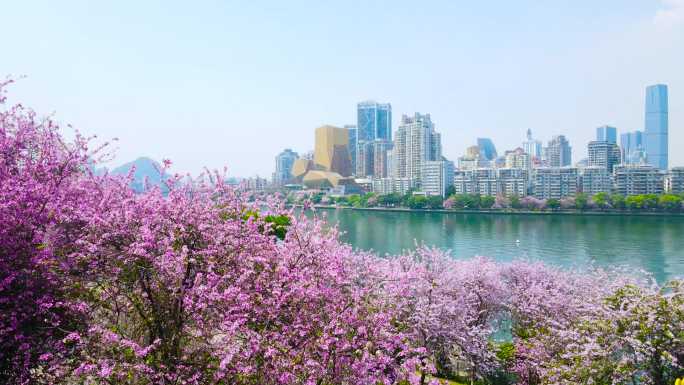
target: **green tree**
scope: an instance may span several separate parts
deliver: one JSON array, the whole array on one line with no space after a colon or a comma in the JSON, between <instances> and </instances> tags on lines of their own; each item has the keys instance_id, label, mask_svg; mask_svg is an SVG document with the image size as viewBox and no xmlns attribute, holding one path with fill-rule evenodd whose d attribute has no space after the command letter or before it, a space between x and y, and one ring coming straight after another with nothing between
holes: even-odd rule
<instances>
[{"instance_id":1,"label":"green tree","mask_svg":"<svg viewBox=\"0 0 684 385\"><path fill-rule=\"evenodd\" d=\"M513 208L518 209L522 207L520 200L520 197L517 195L512 195L510 198L510 204L511 208Z\"/></svg>"},{"instance_id":2,"label":"green tree","mask_svg":"<svg viewBox=\"0 0 684 385\"><path fill-rule=\"evenodd\" d=\"M608 208L610 205L610 198L608 194L604 192L599 192L592 197L593 202L597 205L596 206L602 209Z\"/></svg>"},{"instance_id":3,"label":"green tree","mask_svg":"<svg viewBox=\"0 0 684 385\"><path fill-rule=\"evenodd\" d=\"M658 207L663 210L671 212L677 212L681 210L682 204L682 198L677 195L671 194L663 194L658 199Z\"/></svg>"},{"instance_id":4,"label":"green tree","mask_svg":"<svg viewBox=\"0 0 684 385\"><path fill-rule=\"evenodd\" d=\"M495 197L486 195L488 196L481 196L479 200L479 206L482 208L488 209L492 207L494 205L495 201Z\"/></svg>"},{"instance_id":5,"label":"green tree","mask_svg":"<svg viewBox=\"0 0 684 385\"><path fill-rule=\"evenodd\" d=\"M443 200L441 196L436 195L432 195L427 197L427 199L426 206L431 209L440 209L442 208Z\"/></svg>"},{"instance_id":6,"label":"green tree","mask_svg":"<svg viewBox=\"0 0 684 385\"><path fill-rule=\"evenodd\" d=\"M454 185L451 185L447 187L446 192L446 197L449 197L456 194L456 190Z\"/></svg>"},{"instance_id":7,"label":"green tree","mask_svg":"<svg viewBox=\"0 0 684 385\"><path fill-rule=\"evenodd\" d=\"M382 195L378 196L378 204L382 206L389 207L393 207L398 206L402 203L402 198L399 194L395 193L391 193L391 194Z\"/></svg>"},{"instance_id":8,"label":"green tree","mask_svg":"<svg viewBox=\"0 0 684 385\"><path fill-rule=\"evenodd\" d=\"M551 198L546 201L546 207L552 210L556 210L560 208L561 205L559 200L554 198Z\"/></svg>"},{"instance_id":9,"label":"green tree","mask_svg":"<svg viewBox=\"0 0 684 385\"><path fill-rule=\"evenodd\" d=\"M413 195L408 199L408 203L407 206L412 209L422 209L426 208L428 202L428 198L422 195Z\"/></svg>"},{"instance_id":10,"label":"green tree","mask_svg":"<svg viewBox=\"0 0 684 385\"><path fill-rule=\"evenodd\" d=\"M588 206L588 197L586 194L582 193L578 193L575 197L575 207L579 210L585 210Z\"/></svg>"},{"instance_id":11,"label":"green tree","mask_svg":"<svg viewBox=\"0 0 684 385\"><path fill-rule=\"evenodd\" d=\"M625 207L625 197L619 194L614 194L610 196L610 199L611 205L614 209L623 210Z\"/></svg>"}]
</instances>

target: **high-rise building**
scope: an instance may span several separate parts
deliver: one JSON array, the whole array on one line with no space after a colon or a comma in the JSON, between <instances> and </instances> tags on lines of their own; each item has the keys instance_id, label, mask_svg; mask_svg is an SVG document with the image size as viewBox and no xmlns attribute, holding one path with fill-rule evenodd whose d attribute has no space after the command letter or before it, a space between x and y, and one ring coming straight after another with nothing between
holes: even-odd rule
<instances>
[{"instance_id":1,"label":"high-rise building","mask_svg":"<svg viewBox=\"0 0 684 385\"><path fill-rule=\"evenodd\" d=\"M612 173L614 166L620 164L621 154L619 146L614 143L606 141L591 141L588 145L588 166L596 166L605 168L610 173Z\"/></svg>"},{"instance_id":2,"label":"high-rise building","mask_svg":"<svg viewBox=\"0 0 684 385\"><path fill-rule=\"evenodd\" d=\"M534 169L533 183L534 195L540 199L559 199L570 196L576 195L578 188L578 169L569 167L543 167Z\"/></svg>"},{"instance_id":3,"label":"high-rise building","mask_svg":"<svg viewBox=\"0 0 684 385\"><path fill-rule=\"evenodd\" d=\"M616 192L622 195L657 194L661 194L664 189L664 181L665 173L657 168L650 165L620 165L614 168L614 184Z\"/></svg>"},{"instance_id":4,"label":"high-rise building","mask_svg":"<svg viewBox=\"0 0 684 385\"><path fill-rule=\"evenodd\" d=\"M614 127L605 125L600 127L596 128L596 141L603 141L615 144L617 143L617 129Z\"/></svg>"},{"instance_id":5,"label":"high-rise building","mask_svg":"<svg viewBox=\"0 0 684 385\"><path fill-rule=\"evenodd\" d=\"M624 133L620 135L620 142L622 163L627 164L635 164L644 163L646 160L646 155L644 148L643 132L638 130L633 132Z\"/></svg>"},{"instance_id":6,"label":"high-rise building","mask_svg":"<svg viewBox=\"0 0 684 385\"><path fill-rule=\"evenodd\" d=\"M665 188L667 192L674 194L680 194L684 193L684 167L673 167L669 172L666 178L666 184Z\"/></svg>"},{"instance_id":7,"label":"high-rise building","mask_svg":"<svg viewBox=\"0 0 684 385\"><path fill-rule=\"evenodd\" d=\"M381 140L392 141L392 111L391 104L387 103L378 103L374 101L366 101L357 104L357 126L359 134L359 140L371 141L380 139Z\"/></svg>"},{"instance_id":8,"label":"high-rise building","mask_svg":"<svg viewBox=\"0 0 684 385\"><path fill-rule=\"evenodd\" d=\"M531 129L528 129L526 135L526 139L523 143L523 148L524 152L530 155L534 159L540 159L542 156L542 142L534 139L533 138Z\"/></svg>"},{"instance_id":9,"label":"high-rise building","mask_svg":"<svg viewBox=\"0 0 684 385\"><path fill-rule=\"evenodd\" d=\"M374 160L373 145L373 141L367 141L363 140L358 142L357 147L357 156L356 163L355 176L359 178L367 178L373 176L374 168L373 162Z\"/></svg>"},{"instance_id":10,"label":"high-rise building","mask_svg":"<svg viewBox=\"0 0 684 385\"><path fill-rule=\"evenodd\" d=\"M388 141L384 140L376 140L372 142L373 150L372 148L373 160L373 176L377 178L384 178L388 177L391 173L387 155L389 150L392 148L392 143Z\"/></svg>"},{"instance_id":11,"label":"high-rise building","mask_svg":"<svg viewBox=\"0 0 684 385\"><path fill-rule=\"evenodd\" d=\"M477 145L479 149L480 153L480 157L490 161L496 159L497 155L496 149L491 139L489 138L477 138Z\"/></svg>"},{"instance_id":12,"label":"high-rise building","mask_svg":"<svg viewBox=\"0 0 684 385\"><path fill-rule=\"evenodd\" d=\"M505 168L531 169L531 163L532 165L530 155L524 152L523 148L517 148L511 151L506 151L505 156Z\"/></svg>"},{"instance_id":13,"label":"high-rise building","mask_svg":"<svg viewBox=\"0 0 684 385\"><path fill-rule=\"evenodd\" d=\"M571 147L564 135L556 135L548 142L548 146L544 148L544 159L546 166L554 168L570 166L572 164Z\"/></svg>"},{"instance_id":14,"label":"high-rise building","mask_svg":"<svg viewBox=\"0 0 684 385\"><path fill-rule=\"evenodd\" d=\"M427 161L423 162L421 190L427 194L434 195L446 196L446 192L449 186L453 185L454 179L454 163L445 159L435 161Z\"/></svg>"},{"instance_id":15,"label":"high-rise building","mask_svg":"<svg viewBox=\"0 0 684 385\"><path fill-rule=\"evenodd\" d=\"M612 190L612 182L611 173L609 173L606 167L598 166L588 166L581 170L581 187L583 192L589 195L593 195L601 192L610 193Z\"/></svg>"},{"instance_id":16,"label":"high-rise building","mask_svg":"<svg viewBox=\"0 0 684 385\"><path fill-rule=\"evenodd\" d=\"M349 143L349 131L346 129L328 125L317 127L315 134L314 163L325 171L335 172L343 176L348 176L352 175L351 162L351 158L348 145Z\"/></svg>"},{"instance_id":17,"label":"high-rise building","mask_svg":"<svg viewBox=\"0 0 684 385\"><path fill-rule=\"evenodd\" d=\"M352 172L356 172L356 160L358 152L358 128L354 125L345 125L344 128L348 130L349 142L348 146L350 154L351 162L351 166Z\"/></svg>"},{"instance_id":18,"label":"high-rise building","mask_svg":"<svg viewBox=\"0 0 684 385\"><path fill-rule=\"evenodd\" d=\"M660 84L650 86L646 88L645 112L645 148L647 156L647 162L651 165L661 170L667 170L668 166L668 90L666 85Z\"/></svg>"},{"instance_id":19,"label":"high-rise building","mask_svg":"<svg viewBox=\"0 0 684 385\"><path fill-rule=\"evenodd\" d=\"M280 186L286 184L293 178L292 169L295 162L299 157L298 154L290 149L286 149L276 156L275 161L276 161L275 172L273 178L273 182L276 186Z\"/></svg>"},{"instance_id":20,"label":"high-rise building","mask_svg":"<svg viewBox=\"0 0 684 385\"><path fill-rule=\"evenodd\" d=\"M420 186L422 168L424 162L429 161L440 160L442 155L441 148L441 138L440 134L436 132L432 121L429 114L425 114L415 113L414 116L403 115L395 136L394 145L393 165L396 171L395 178L406 178L416 186Z\"/></svg>"}]
</instances>

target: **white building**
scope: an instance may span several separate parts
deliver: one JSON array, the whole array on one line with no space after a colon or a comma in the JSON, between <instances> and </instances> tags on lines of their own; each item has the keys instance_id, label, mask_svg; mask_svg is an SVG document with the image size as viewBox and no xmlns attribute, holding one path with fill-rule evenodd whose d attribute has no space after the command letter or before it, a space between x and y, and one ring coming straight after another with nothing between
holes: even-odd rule
<instances>
[{"instance_id":1,"label":"white building","mask_svg":"<svg viewBox=\"0 0 684 385\"><path fill-rule=\"evenodd\" d=\"M542 167L534 170L533 183L534 196L540 199L559 199L570 196L574 196L578 191L578 169L571 167Z\"/></svg>"},{"instance_id":2,"label":"white building","mask_svg":"<svg viewBox=\"0 0 684 385\"><path fill-rule=\"evenodd\" d=\"M603 166L589 166L582 169L581 176L581 188L584 193L592 195L602 192L609 193L612 191L613 186L611 174L609 173L607 168Z\"/></svg>"},{"instance_id":3,"label":"white building","mask_svg":"<svg viewBox=\"0 0 684 385\"><path fill-rule=\"evenodd\" d=\"M676 194L680 194L684 193L684 167L675 167L670 170L666 178L666 183L665 190L670 193Z\"/></svg>"},{"instance_id":4,"label":"white building","mask_svg":"<svg viewBox=\"0 0 684 385\"><path fill-rule=\"evenodd\" d=\"M650 165L620 165L615 167L613 177L616 192L622 195L659 194L663 193L665 182L665 173Z\"/></svg>"},{"instance_id":5,"label":"white building","mask_svg":"<svg viewBox=\"0 0 684 385\"><path fill-rule=\"evenodd\" d=\"M444 159L436 161L425 161L423 164L421 190L429 195L438 195L445 197L449 186L453 185L454 179L454 166L453 162Z\"/></svg>"},{"instance_id":6,"label":"white building","mask_svg":"<svg viewBox=\"0 0 684 385\"><path fill-rule=\"evenodd\" d=\"M459 194L475 194L493 196L499 195L508 196L526 196L529 184L529 173L526 169L512 168L503 168L499 169L489 168L483 168L472 170L459 170L455 172L454 179L455 192Z\"/></svg>"},{"instance_id":7,"label":"white building","mask_svg":"<svg viewBox=\"0 0 684 385\"><path fill-rule=\"evenodd\" d=\"M416 113L413 117L403 115L401 121L395 134L394 143L394 151L391 163L394 169L394 174L395 178L406 178L413 181L419 186L421 182L421 174L424 162L440 160L442 156L441 137L435 130L429 114L422 114Z\"/></svg>"}]
</instances>

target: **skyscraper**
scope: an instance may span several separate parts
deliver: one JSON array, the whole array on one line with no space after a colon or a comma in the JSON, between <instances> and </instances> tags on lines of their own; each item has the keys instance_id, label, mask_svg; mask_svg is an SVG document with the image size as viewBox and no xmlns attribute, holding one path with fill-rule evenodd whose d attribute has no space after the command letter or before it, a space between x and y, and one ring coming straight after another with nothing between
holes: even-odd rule
<instances>
[{"instance_id":1,"label":"skyscraper","mask_svg":"<svg viewBox=\"0 0 684 385\"><path fill-rule=\"evenodd\" d=\"M610 143L617 143L617 129L614 127L605 125L600 127L596 128L596 141L604 141Z\"/></svg>"},{"instance_id":2,"label":"skyscraper","mask_svg":"<svg viewBox=\"0 0 684 385\"><path fill-rule=\"evenodd\" d=\"M316 165L326 171L330 171L338 173L343 176L348 176L352 175L351 164L351 158L348 147L349 139L349 131L346 129L328 125L316 128L315 133L315 139L314 162Z\"/></svg>"},{"instance_id":3,"label":"skyscraper","mask_svg":"<svg viewBox=\"0 0 684 385\"><path fill-rule=\"evenodd\" d=\"M357 104L357 119L358 137L359 141L371 141L380 139L388 141L392 141L392 111L391 104L387 103L378 103L374 101L366 101Z\"/></svg>"},{"instance_id":4,"label":"skyscraper","mask_svg":"<svg viewBox=\"0 0 684 385\"><path fill-rule=\"evenodd\" d=\"M273 179L273 183L279 186L287 183L293 178L292 171L293 165L298 158L299 158L298 154L290 149L286 149L277 155L275 159L276 163L275 171Z\"/></svg>"},{"instance_id":5,"label":"skyscraper","mask_svg":"<svg viewBox=\"0 0 684 385\"><path fill-rule=\"evenodd\" d=\"M496 159L497 155L496 149L491 139L489 138L477 138L477 145L480 151L480 157L490 161Z\"/></svg>"},{"instance_id":6,"label":"skyscraper","mask_svg":"<svg viewBox=\"0 0 684 385\"><path fill-rule=\"evenodd\" d=\"M643 132L638 130L633 132L624 133L620 135L620 144L622 156L622 163L627 164L638 164L643 162L646 158L644 147Z\"/></svg>"},{"instance_id":7,"label":"skyscraper","mask_svg":"<svg viewBox=\"0 0 684 385\"><path fill-rule=\"evenodd\" d=\"M420 185L423 163L427 161L435 161L441 159L441 136L435 130L429 114L424 114L416 113L411 117L403 114L401 122L396 132L394 143L394 152L392 160L396 178L407 178L414 185Z\"/></svg>"},{"instance_id":8,"label":"skyscraper","mask_svg":"<svg viewBox=\"0 0 684 385\"><path fill-rule=\"evenodd\" d=\"M348 130L349 140L348 148L350 153L351 163L351 169L354 174L356 170L357 155L358 153L358 128L354 125L345 125L344 128Z\"/></svg>"},{"instance_id":9,"label":"skyscraper","mask_svg":"<svg viewBox=\"0 0 684 385\"><path fill-rule=\"evenodd\" d=\"M647 156L647 163L661 170L667 170L668 166L668 93L667 86L662 84L659 84L646 87L645 112L645 149Z\"/></svg>"},{"instance_id":10,"label":"skyscraper","mask_svg":"<svg viewBox=\"0 0 684 385\"><path fill-rule=\"evenodd\" d=\"M532 158L536 158L538 159L542 157L542 144L540 141L533 139L531 129L528 129L526 135L526 141L523 142L523 149L525 153L529 154Z\"/></svg>"},{"instance_id":11,"label":"skyscraper","mask_svg":"<svg viewBox=\"0 0 684 385\"><path fill-rule=\"evenodd\" d=\"M561 167L570 166L572 162L571 155L571 147L564 135L558 135L553 137L546 148L544 148L544 159L548 167Z\"/></svg>"}]
</instances>

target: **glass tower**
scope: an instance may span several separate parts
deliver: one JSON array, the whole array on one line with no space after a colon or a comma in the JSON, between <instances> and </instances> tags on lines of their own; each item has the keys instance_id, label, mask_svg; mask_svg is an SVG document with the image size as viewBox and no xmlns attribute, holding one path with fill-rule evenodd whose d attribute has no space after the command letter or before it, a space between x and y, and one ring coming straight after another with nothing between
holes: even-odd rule
<instances>
[{"instance_id":1,"label":"glass tower","mask_svg":"<svg viewBox=\"0 0 684 385\"><path fill-rule=\"evenodd\" d=\"M647 162L651 165L662 170L666 170L668 166L668 93L667 86L662 84L646 87L645 111L645 146Z\"/></svg>"},{"instance_id":2,"label":"glass tower","mask_svg":"<svg viewBox=\"0 0 684 385\"><path fill-rule=\"evenodd\" d=\"M622 156L622 162L626 164L640 164L645 158L644 150L643 131L635 131L633 132L624 133L620 135L620 141Z\"/></svg>"},{"instance_id":3,"label":"glass tower","mask_svg":"<svg viewBox=\"0 0 684 385\"><path fill-rule=\"evenodd\" d=\"M602 141L614 144L618 143L617 142L617 130L615 127L607 126L608 125L596 128L596 141Z\"/></svg>"},{"instance_id":4,"label":"glass tower","mask_svg":"<svg viewBox=\"0 0 684 385\"><path fill-rule=\"evenodd\" d=\"M381 140L392 141L392 111L391 104L387 103L378 103L374 101L358 102L357 109L357 119L358 141L366 141Z\"/></svg>"},{"instance_id":5,"label":"glass tower","mask_svg":"<svg viewBox=\"0 0 684 385\"><path fill-rule=\"evenodd\" d=\"M497 154L496 149L491 139L487 138L477 138L477 145L479 148L480 153L480 157L481 157L487 160L492 160L496 158Z\"/></svg>"}]
</instances>

